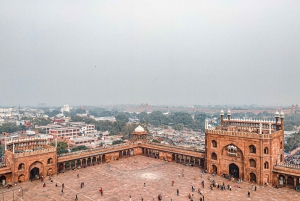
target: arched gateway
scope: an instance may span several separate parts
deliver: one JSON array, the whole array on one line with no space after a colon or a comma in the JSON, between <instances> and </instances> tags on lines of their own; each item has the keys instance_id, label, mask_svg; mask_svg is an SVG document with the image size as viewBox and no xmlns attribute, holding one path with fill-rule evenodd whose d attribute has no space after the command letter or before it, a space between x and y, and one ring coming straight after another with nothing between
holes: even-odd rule
<instances>
[{"instance_id":1,"label":"arched gateway","mask_svg":"<svg viewBox=\"0 0 300 201\"><path fill-rule=\"evenodd\" d=\"M232 163L229 165L229 175L235 178L239 178L239 168L236 164Z\"/></svg>"}]
</instances>

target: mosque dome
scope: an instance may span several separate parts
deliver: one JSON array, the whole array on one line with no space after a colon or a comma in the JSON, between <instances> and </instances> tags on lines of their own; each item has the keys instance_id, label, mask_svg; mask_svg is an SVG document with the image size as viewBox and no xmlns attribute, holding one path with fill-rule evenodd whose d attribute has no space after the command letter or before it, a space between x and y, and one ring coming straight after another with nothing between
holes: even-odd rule
<instances>
[{"instance_id":1,"label":"mosque dome","mask_svg":"<svg viewBox=\"0 0 300 201\"><path fill-rule=\"evenodd\" d=\"M278 109L275 114L275 117L279 117L280 113L279 115Z\"/></svg>"},{"instance_id":2,"label":"mosque dome","mask_svg":"<svg viewBox=\"0 0 300 201\"><path fill-rule=\"evenodd\" d=\"M145 132L145 129L139 125L136 129L135 127L135 132Z\"/></svg>"}]
</instances>

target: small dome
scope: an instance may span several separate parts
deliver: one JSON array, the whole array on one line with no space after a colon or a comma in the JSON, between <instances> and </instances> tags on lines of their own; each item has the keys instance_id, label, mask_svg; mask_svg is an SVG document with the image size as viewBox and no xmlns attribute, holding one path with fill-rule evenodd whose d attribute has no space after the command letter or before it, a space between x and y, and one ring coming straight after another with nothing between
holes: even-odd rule
<instances>
[{"instance_id":1,"label":"small dome","mask_svg":"<svg viewBox=\"0 0 300 201\"><path fill-rule=\"evenodd\" d=\"M278 109L275 114L275 117L279 117L280 113L279 115Z\"/></svg>"},{"instance_id":2,"label":"small dome","mask_svg":"<svg viewBox=\"0 0 300 201\"><path fill-rule=\"evenodd\" d=\"M220 115L224 115L224 111L223 108L220 112Z\"/></svg>"},{"instance_id":3,"label":"small dome","mask_svg":"<svg viewBox=\"0 0 300 201\"><path fill-rule=\"evenodd\" d=\"M135 127L135 132L144 132L145 131L144 128L139 125L136 129Z\"/></svg>"},{"instance_id":4,"label":"small dome","mask_svg":"<svg viewBox=\"0 0 300 201\"><path fill-rule=\"evenodd\" d=\"M231 112L229 107L227 113L229 115L231 115Z\"/></svg>"},{"instance_id":5,"label":"small dome","mask_svg":"<svg viewBox=\"0 0 300 201\"><path fill-rule=\"evenodd\" d=\"M285 112L281 111L280 116L282 119L284 117L284 113Z\"/></svg>"}]
</instances>

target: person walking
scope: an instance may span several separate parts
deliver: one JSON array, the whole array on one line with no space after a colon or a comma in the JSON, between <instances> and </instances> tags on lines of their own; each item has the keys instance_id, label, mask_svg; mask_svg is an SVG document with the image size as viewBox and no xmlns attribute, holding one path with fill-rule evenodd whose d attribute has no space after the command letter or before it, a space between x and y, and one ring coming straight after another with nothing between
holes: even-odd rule
<instances>
[{"instance_id":1,"label":"person walking","mask_svg":"<svg viewBox=\"0 0 300 201\"><path fill-rule=\"evenodd\" d=\"M76 201L78 200L78 197L76 193L75 200Z\"/></svg>"},{"instance_id":2,"label":"person walking","mask_svg":"<svg viewBox=\"0 0 300 201\"><path fill-rule=\"evenodd\" d=\"M144 182L144 187L146 187L146 184Z\"/></svg>"},{"instance_id":3,"label":"person walking","mask_svg":"<svg viewBox=\"0 0 300 201\"><path fill-rule=\"evenodd\" d=\"M179 196L179 189L177 189L177 190L176 193L177 191L177 196Z\"/></svg>"},{"instance_id":4,"label":"person walking","mask_svg":"<svg viewBox=\"0 0 300 201\"><path fill-rule=\"evenodd\" d=\"M62 183L62 189L64 189L64 183Z\"/></svg>"},{"instance_id":5,"label":"person walking","mask_svg":"<svg viewBox=\"0 0 300 201\"><path fill-rule=\"evenodd\" d=\"M61 193L63 194L64 192L62 187Z\"/></svg>"},{"instance_id":6,"label":"person walking","mask_svg":"<svg viewBox=\"0 0 300 201\"><path fill-rule=\"evenodd\" d=\"M250 191L248 191L248 197L250 197Z\"/></svg>"},{"instance_id":7,"label":"person walking","mask_svg":"<svg viewBox=\"0 0 300 201\"><path fill-rule=\"evenodd\" d=\"M256 192L256 188L257 188L255 184L255 190Z\"/></svg>"},{"instance_id":8,"label":"person walking","mask_svg":"<svg viewBox=\"0 0 300 201\"><path fill-rule=\"evenodd\" d=\"M172 181L172 186L174 186L174 181Z\"/></svg>"}]
</instances>

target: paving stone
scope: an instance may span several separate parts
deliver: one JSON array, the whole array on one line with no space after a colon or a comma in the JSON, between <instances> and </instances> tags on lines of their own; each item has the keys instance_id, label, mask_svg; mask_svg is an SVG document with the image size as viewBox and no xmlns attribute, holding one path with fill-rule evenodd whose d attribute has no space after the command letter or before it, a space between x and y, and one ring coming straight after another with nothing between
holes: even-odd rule
<instances>
[{"instance_id":1,"label":"paving stone","mask_svg":"<svg viewBox=\"0 0 300 201\"><path fill-rule=\"evenodd\" d=\"M300 201L300 194L293 189L285 188L277 189L270 187L262 188L257 185L257 191L252 191L251 188L253 184L245 182L239 184L231 182L219 176L211 177L213 176L204 173L201 179L200 169L196 167L184 166L184 165L143 156L135 156L133 157L123 158L117 161L113 161L107 164L102 164L76 170L71 170L57 175L52 178L54 182L51 184L48 178L45 179L46 187L42 187L42 181L25 182L18 185L18 187L22 187L24 195L21 198L16 192L15 200L34 201L42 201L46 200L53 201L66 201L75 200L76 193L80 201L87 201L91 200L98 201L129 201L129 195L132 195L132 201L140 201L142 196L147 201L157 200L158 193L163 195L163 201L188 201L188 194L194 194L194 201L199 201L201 196L197 193L197 189L200 188L205 196L205 201L241 201L245 200L266 201L284 201ZM208 176L216 180L216 182L222 184L223 182L232 186L232 191L226 190L222 191L215 188L212 191L209 187ZM64 194L61 193L61 184L65 183ZM12 196L7 194L4 200L12 200ZM196 186L196 193L191 191L191 185ZM205 183L205 188L201 189L201 182L203 179ZM101 186L105 196L101 196L99 192ZM247 197L247 191L251 191L251 198ZM85 184L83 188L79 188L82 181ZM176 189L179 189L180 195L176 196ZM58 183L59 187L55 187L55 183ZM182 177L182 171L184 171L184 177ZM172 186L172 180L174 180L174 186ZM76 178L79 172L80 177ZM144 187L143 183L146 183L146 187ZM236 187L237 185L241 187L240 189Z\"/></svg>"}]
</instances>

